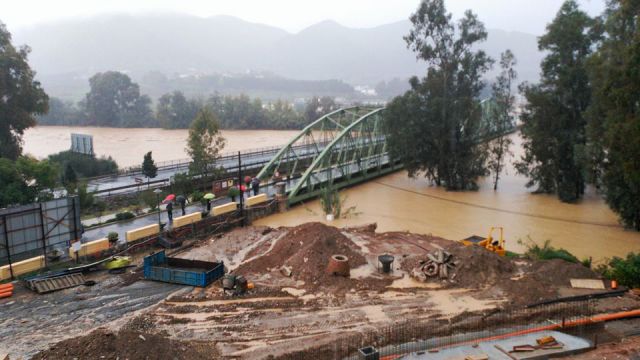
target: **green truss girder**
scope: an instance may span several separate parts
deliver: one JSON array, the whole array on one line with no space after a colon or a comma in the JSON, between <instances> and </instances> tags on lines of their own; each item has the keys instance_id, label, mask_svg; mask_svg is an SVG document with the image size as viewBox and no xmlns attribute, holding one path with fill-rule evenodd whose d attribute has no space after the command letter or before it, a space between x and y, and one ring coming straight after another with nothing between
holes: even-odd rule
<instances>
[{"instance_id":1,"label":"green truss girder","mask_svg":"<svg viewBox=\"0 0 640 360\"><path fill-rule=\"evenodd\" d=\"M269 179L277 171L285 170L290 175L294 174L301 170L305 170L305 164L311 163L322 151L323 148L328 144L349 125L371 110L371 108L354 106L355 107L343 108L339 109L323 116L308 125L294 137L282 148L276 154L261 170L256 177L262 180Z\"/></svg>"},{"instance_id":2,"label":"green truss girder","mask_svg":"<svg viewBox=\"0 0 640 360\"><path fill-rule=\"evenodd\" d=\"M258 177L263 180L268 179L277 171L284 171L297 178L292 188L288 190L289 204L317 196L325 183L331 183L337 188L351 185L401 168L403 166L397 162L391 162L388 156L386 141L382 125L384 108L366 107L352 107L337 110L322 117L307 126L287 143L259 172Z\"/></svg>"}]
</instances>

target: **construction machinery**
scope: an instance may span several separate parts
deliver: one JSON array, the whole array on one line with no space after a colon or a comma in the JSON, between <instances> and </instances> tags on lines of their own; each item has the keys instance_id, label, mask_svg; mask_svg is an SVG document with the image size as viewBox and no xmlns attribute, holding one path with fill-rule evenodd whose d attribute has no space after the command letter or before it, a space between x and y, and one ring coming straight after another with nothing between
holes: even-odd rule
<instances>
[{"instance_id":1,"label":"construction machinery","mask_svg":"<svg viewBox=\"0 0 640 360\"><path fill-rule=\"evenodd\" d=\"M487 238L475 235L460 241L466 246L480 246L485 248L490 251L494 252L500 256L506 256L506 250L504 244L505 242L503 236L503 227L491 227ZM494 230L499 230L499 238L497 241L493 236Z\"/></svg>"}]
</instances>

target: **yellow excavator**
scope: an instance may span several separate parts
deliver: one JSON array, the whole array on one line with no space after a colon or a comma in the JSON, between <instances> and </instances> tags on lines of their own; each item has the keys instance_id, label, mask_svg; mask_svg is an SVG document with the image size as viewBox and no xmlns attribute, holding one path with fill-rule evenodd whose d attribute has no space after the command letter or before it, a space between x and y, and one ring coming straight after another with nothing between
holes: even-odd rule
<instances>
[{"instance_id":1,"label":"yellow excavator","mask_svg":"<svg viewBox=\"0 0 640 360\"><path fill-rule=\"evenodd\" d=\"M494 252L500 256L505 256L506 250L504 244L505 242L503 236L503 227L491 227L489 233L488 237L485 238L477 235L474 235L461 241L463 245L468 246L480 246L485 248L490 251ZM493 237L494 230L499 230L499 240L495 240Z\"/></svg>"}]
</instances>

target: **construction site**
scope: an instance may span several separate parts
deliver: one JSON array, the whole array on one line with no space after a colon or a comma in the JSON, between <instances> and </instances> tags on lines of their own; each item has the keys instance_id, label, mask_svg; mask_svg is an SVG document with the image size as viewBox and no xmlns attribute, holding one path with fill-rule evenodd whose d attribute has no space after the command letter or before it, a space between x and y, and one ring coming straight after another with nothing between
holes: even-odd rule
<instances>
[{"instance_id":1,"label":"construction site","mask_svg":"<svg viewBox=\"0 0 640 360\"><path fill-rule=\"evenodd\" d=\"M97 270L84 273L84 284L40 294L14 282L12 298L0 299L0 359L443 359L538 359L561 357L581 359L624 359L637 357L640 340L637 336L640 297L627 289L612 284L584 265L557 259L542 261L501 254L499 241L475 239L464 242L404 232L377 233L375 224L339 229L320 223L308 223L295 227L248 226L189 237L179 248L162 250L153 242L127 254L131 264L116 271ZM202 271L207 276L193 280L176 274Z\"/></svg>"}]
</instances>

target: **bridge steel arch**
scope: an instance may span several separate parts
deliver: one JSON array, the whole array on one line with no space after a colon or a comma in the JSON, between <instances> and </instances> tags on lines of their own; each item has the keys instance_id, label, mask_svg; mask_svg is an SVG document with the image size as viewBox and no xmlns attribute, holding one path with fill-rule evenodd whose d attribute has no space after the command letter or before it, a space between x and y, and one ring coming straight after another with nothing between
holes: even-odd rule
<instances>
[{"instance_id":1,"label":"bridge steel arch","mask_svg":"<svg viewBox=\"0 0 640 360\"><path fill-rule=\"evenodd\" d=\"M339 110L319 119L305 128L284 147L258 174L261 179L269 178L282 164L287 163L289 167L295 167L296 159L285 161L296 143L306 136L324 140L313 144L310 151L315 151L312 155L305 158L306 162L302 167L305 171L299 176L294 172L286 172L295 176L288 191L290 205L319 195L322 188L330 184L336 189L351 185L399 169L402 165L390 159L387 150L386 138L383 129L383 123L384 108L360 107ZM329 134L320 135L328 130Z\"/></svg>"},{"instance_id":2,"label":"bridge steel arch","mask_svg":"<svg viewBox=\"0 0 640 360\"><path fill-rule=\"evenodd\" d=\"M363 115L371 111L371 108L363 107L351 107L347 108L341 108L325 115L314 121L303 129L278 151L274 157L261 169L257 176L261 180L266 180L270 178L277 172L289 176L294 176L298 175L304 171L306 166L312 162L321 153L325 146L331 142L344 128L355 121Z\"/></svg>"}]
</instances>

